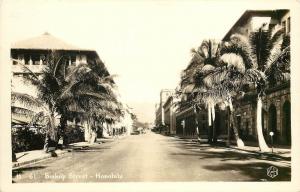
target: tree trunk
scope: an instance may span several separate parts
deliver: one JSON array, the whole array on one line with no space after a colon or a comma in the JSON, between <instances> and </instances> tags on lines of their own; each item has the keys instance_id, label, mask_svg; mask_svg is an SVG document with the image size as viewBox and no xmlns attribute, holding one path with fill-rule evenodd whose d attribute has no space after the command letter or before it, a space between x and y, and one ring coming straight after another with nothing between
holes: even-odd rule
<instances>
[{"instance_id":1,"label":"tree trunk","mask_svg":"<svg viewBox=\"0 0 300 192\"><path fill-rule=\"evenodd\" d=\"M240 139L238 131L236 124L236 122L235 117L233 112L231 112L230 116L230 120L232 124L232 126L234 133L237 144L238 149L239 148L243 148L244 146L244 141L243 143L242 139Z\"/></svg>"},{"instance_id":2,"label":"tree trunk","mask_svg":"<svg viewBox=\"0 0 300 192\"><path fill-rule=\"evenodd\" d=\"M15 154L14 150L12 150L12 162L17 162L17 161L16 152Z\"/></svg>"},{"instance_id":3,"label":"tree trunk","mask_svg":"<svg viewBox=\"0 0 300 192\"><path fill-rule=\"evenodd\" d=\"M214 135L215 129L214 123L215 117L215 111L214 106L213 104L209 104L208 107L208 122L209 120L208 124L209 122L208 137L208 142L211 143L213 138L215 138L215 133ZM215 142L215 139L214 140Z\"/></svg>"},{"instance_id":4,"label":"tree trunk","mask_svg":"<svg viewBox=\"0 0 300 192\"><path fill-rule=\"evenodd\" d=\"M66 132L67 122L67 118L63 115L62 114L60 120L60 124L59 128L60 128L59 132L59 136L58 141L62 136L63 142L64 147L66 145L67 145L66 135L65 130Z\"/></svg>"},{"instance_id":5,"label":"tree trunk","mask_svg":"<svg viewBox=\"0 0 300 192\"><path fill-rule=\"evenodd\" d=\"M51 121L51 135L50 133L51 138L53 141L57 141L57 129L55 125L55 118L54 114L51 114L50 123Z\"/></svg>"},{"instance_id":6,"label":"tree trunk","mask_svg":"<svg viewBox=\"0 0 300 192\"><path fill-rule=\"evenodd\" d=\"M93 124L92 119L88 119L87 122L87 128L86 132L87 130L86 137L86 141L89 143L91 143L93 134L92 131L93 133L92 128L93 130Z\"/></svg>"},{"instance_id":7,"label":"tree trunk","mask_svg":"<svg viewBox=\"0 0 300 192\"><path fill-rule=\"evenodd\" d=\"M211 138L212 127L212 123L211 112L211 108L209 104L208 107L208 126L209 124L208 129L208 142L211 143L212 137Z\"/></svg>"},{"instance_id":8,"label":"tree trunk","mask_svg":"<svg viewBox=\"0 0 300 192\"><path fill-rule=\"evenodd\" d=\"M52 113L47 117L49 117L48 132L47 131L44 145L44 151L48 153L49 147L56 147L57 145L57 132L55 124L55 118L54 113Z\"/></svg>"},{"instance_id":9,"label":"tree trunk","mask_svg":"<svg viewBox=\"0 0 300 192\"><path fill-rule=\"evenodd\" d=\"M196 108L194 109L195 117L196 131L198 143L199 141L199 144L201 139L200 138L199 125L197 117L198 113L197 114L197 109Z\"/></svg>"},{"instance_id":10,"label":"tree trunk","mask_svg":"<svg viewBox=\"0 0 300 192\"><path fill-rule=\"evenodd\" d=\"M89 122L88 118L85 122L84 129L84 137L85 141L89 142L90 136Z\"/></svg>"},{"instance_id":11,"label":"tree trunk","mask_svg":"<svg viewBox=\"0 0 300 192\"><path fill-rule=\"evenodd\" d=\"M95 120L91 120L92 124L91 122L90 133L90 138L89 142L90 144L94 144L95 140L96 142L97 136L97 129Z\"/></svg>"},{"instance_id":12,"label":"tree trunk","mask_svg":"<svg viewBox=\"0 0 300 192\"><path fill-rule=\"evenodd\" d=\"M230 120L234 133L237 144L238 149L239 148L243 148L244 146L244 141L243 143L242 139L240 139L237 127L235 115L233 107L231 100L230 99L229 108Z\"/></svg>"},{"instance_id":13,"label":"tree trunk","mask_svg":"<svg viewBox=\"0 0 300 192\"><path fill-rule=\"evenodd\" d=\"M227 127L227 132L228 130L227 135L227 140L226 145L229 146L231 145L231 126L230 113L230 109L228 105L227 110L227 120L228 118Z\"/></svg>"},{"instance_id":14,"label":"tree trunk","mask_svg":"<svg viewBox=\"0 0 300 192\"><path fill-rule=\"evenodd\" d=\"M97 134L96 130L92 129L91 131L91 135L89 143L92 144L94 144L97 138Z\"/></svg>"},{"instance_id":15,"label":"tree trunk","mask_svg":"<svg viewBox=\"0 0 300 192\"><path fill-rule=\"evenodd\" d=\"M260 96L258 96L257 101L257 111L256 116L257 114L256 118L257 122L256 123L258 139L260 151L265 152L269 152L270 150L270 149L267 145L264 138L263 134L262 125L262 117L261 119L262 111L262 101Z\"/></svg>"},{"instance_id":16,"label":"tree trunk","mask_svg":"<svg viewBox=\"0 0 300 192\"><path fill-rule=\"evenodd\" d=\"M214 105L211 105L211 111L212 125L212 130L211 128L212 132L212 137L211 135L212 139L212 140L215 144L217 141L216 129L215 122L215 110Z\"/></svg>"}]
</instances>

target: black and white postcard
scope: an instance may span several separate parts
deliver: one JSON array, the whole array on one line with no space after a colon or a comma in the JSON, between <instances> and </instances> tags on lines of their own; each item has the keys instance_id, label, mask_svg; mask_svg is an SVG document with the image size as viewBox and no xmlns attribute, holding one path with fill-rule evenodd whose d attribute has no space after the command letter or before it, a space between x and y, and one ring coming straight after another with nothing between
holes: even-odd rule
<instances>
[{"instance_id":1,"label":"black and white postcard","mask_svg":"<svg viewBox=\"0 0 300 192\"><path fill-rule=\"evenodd\" d=\"M0 4L1 80L1 183L0 191L156 191L300 191L299 178L299 100L299 35L300 1L264 1L144 0L140 1L94 0L29 0L1 0Z\"/></svg>"}]
</instances>

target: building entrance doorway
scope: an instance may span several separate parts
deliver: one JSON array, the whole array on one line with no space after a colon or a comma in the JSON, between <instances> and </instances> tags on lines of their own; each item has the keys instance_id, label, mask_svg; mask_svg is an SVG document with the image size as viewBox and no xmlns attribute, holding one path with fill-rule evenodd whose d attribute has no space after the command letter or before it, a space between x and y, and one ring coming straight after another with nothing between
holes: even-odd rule
<instances>
[{"instance_id":1,"label":"building entrance doorway","mask_svg":"<svg viewBox=\"0 0 300 192\"><path fill-rule=\"evenodd\" d=\"M271 131L274 133L273 140L275 144L277 141L278 136L277 127L277 116L276 109L275 105L272 104L269 109L269 116L268 121L269 119L268 128L268 132L272 132ZM269 136L269 133L268 134Z\"/></svg>"},{"instance_id":2,"label":"building entrance doorway","mask_svg":"<svg viewBox=\"0 0 300 192\"><path fill-rule=\"evenodd\" d=\"M282 127L283 129L283 134L285 142L285 144L286 144L290 145L291 143L291 113L290 102L288 101L286 101L283 106L283 123Z\"/></svg>"}]
</instances>

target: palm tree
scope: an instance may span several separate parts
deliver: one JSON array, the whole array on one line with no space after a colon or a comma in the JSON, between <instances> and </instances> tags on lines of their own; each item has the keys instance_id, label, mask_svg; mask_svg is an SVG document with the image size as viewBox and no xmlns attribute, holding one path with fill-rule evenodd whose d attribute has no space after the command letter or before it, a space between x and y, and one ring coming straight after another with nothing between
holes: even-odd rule
<instances>
[{"instance_id":1,"label":"palm tree","mask_svg":"<svg viewBox=\"0 0 300 192\"><path fill-rule=\"evenodd\" d=\"M230 145L230 131L232 126L238 147L243 148L244 144L239 135L237 128L235 115L235 111L233 105L237 99L241 95L241 91L240 91L242 83L238 76L241 76L237 73L243 72L244 74L244 70L239 68L233 64L227 59L228 55L224 55L220 56L218 61L219 65L215 67L210 67L210 69L203 71L199 71L196 75L196 79L197 77L199 82L203 81L210 86L208 86L204 89L202 95L200 95L199 100L211 100L211 102L220 105L223 109L227 108L227 113L229 118L228 131L228 137L227 144Z\"/></svg>"},{"instance_id":2,"label":"palm tree","mask_svg":"<svg viewBox=\"0 0 300 192\"><path fill-rule=\"evenodd\" d=\"M226 61L231 64L235 63L234 72L238 75L234 78L243 85L254 85L256 89L257 101L256 123L259 146L261 151L268 151L270 150L266 143L263 135L261 118L262 108L262 98L265 93L266 88L270 85L273 85L277 79L284 80L289 79L289 66L290 58L289 54L290 50L289 42L289 38L284 36L284 32L282 29L276 30L265 29L266 25L264 25L256 31L251 33L249 37L237 34L231 35L230 41L224 49L222 55L231 55L231 61ZM243 70L237 70L237 68L241 69Z\"/></svg>"},{"instance_id":3,"label":"palm tree","mask_svg":"<svg viewBox=\"0 0 300 192\"><path fill-rule=\"evenodd\" d=\"M98 129L98 125L104 126L103 125L104 122L111 124L119 119L123 115L121 111L122 107L121 103L118 101L115 90L116 88L113 80L114 76L109 75L107 71L103 70L104 64L100 61L102 63L97 63L93 61L89 61L88 64L83 66L88 67L88 71L83 76L73 75L72 74L77 74L76 71L81 69L77 67L69 74L66 79L69 85L65 87L65 90L69 90L72 94L64 100L72 106L73 110L70 109L66 110L76 114L76 110L77 111L85 112L84 118L88 123L88 129L87 131L89 135L88 141L93 143L94 139L92 136L95 136Z\"/></svg>"},{"instance_id":4,"label":"palm tree","mask_svg":"<svg viewBox=\"0 0 300 192\"><path fill-rule=\"evenodd\" d=\"M38 98L30 98L37 103L44 103L44 110L48 112L49 126L50 127L49 132L53 140L57 141L57 129L55 125L55 117L60 115L60 123L59 127L63 133L68 121L75 114L80 115L86 119L94 120L100 117L111 118L109 115L113 116L117 114L116 108L111 108L114 104L120 107L111 89L114 83L111 76L108 75L103 63L98 63L80 64L77 66L68 66L67 58L63 55L57 52L52 52L46 58L47 65L40 78L24 65L20 63L29 74L26 79L36 87L38 91ZM18 98L26 103L30 100L22 100L22 98L26 98L24 94L18 94Z\"/></svg>"},{"instance_id":5,"label":"palm tree","mask_svg":"<svg viewBox=\"0 0 300 192\"><path fill-rule=\"evenodd\" d=\"M39 99L32 96L24 93L12 92L11 95L11 114L13 118L15 117L17 118L26 119L29 121L29 125L36 124L46 125L50 122L49 119L50 118L48 109L47 108L43 103L43 101L39 100Z\"/></svg>"},{"instance_id":6,"label":"palm tree","mask_svg":"<svg viewBox=\"0 0 300 192\"><path fill-rule=\"evenodd\" d=\"M47 135L55 135L54 132L55 122L55 118L51 112L49 111L47 106L40 99L24 93L12 92L11 95L11 112L12 118L20 118L30 120L29 125L38 124L43 126L45 132L47 133L46 138L48 138ZM47 152L48 150L50 141L47 139L45 141L44 148ZM14 157L15 156L14 152L14 148L13 151L12 149Z\"/></svg>"},{"instance_id":7,"label":"palm tree","mask_svg":"<svg viewBox=\"0 0 300 192\"><path fill-rule=\"evenodd\" d=\"M35 120L39 120L40 118L39 119L40 116L45 117L42 107L42 103L35 98L31 96L26 94L22 94L14 92L12 92L11 95L11 113L12 119L17 119L19 118L24 119L28 119L31 121L30 124L36 123ZM12 159L14 162L17 161L14 146L12 148ZM48 122L44 124L46 126L51 121L46 121ZM42 110L40 112L36 112L38 108L40 110ZM38 123L42 124L44 123L40 122Z\"/></svg>"},{"instance_id":8,"label":"palm tree","mask_svg":"<svg viewBox=\"0 0 300 192\"><path fill-rule=\"evenodd\" d=\"M196 129L198 136L198 140L200 140L199 135L199 131L197 117L197 113L201 107L201 105L205 105L207 109L208 113L208 120L210 129L208 135L209 142L211 142L212 138L211 136L213 135L213 140L216 141L216 136L214 127L215 111L214 107L217 101L216 102L215 94L211 94L206 91L212 88L211 82L206 78L212 68L215 68L218 64L217 60L219 56L219 42L212 40L204 40L201 44L197 50L192 49L192 59L189 65L183 72L180 85L181 86L180 93L184 94L192 100L192 104L194 108L196 125Z\"/></svg>"},{"instance_id":9,"label":"palm tree","mask_svg":"<svg viewBox=\"0 0 300 192\"><path fill-rule=\"evenodd\" d=\"M228 142L230 137L230 128L232 125L237 142L238 147L243 147L244 143L240 138L236 127L234 109L231 102L239 95L237 91L239 90L240 83L238 83L233 78L234 76L228 62L228 56L220 54L224 51L222 51L224 45L214 40L203 41L198 50L192 50L193 56L190 64L183 73L181 83L181 89L184 93L188 87L195 107L196 108L205 105L207 109L208 113L209 126L213 129L213 136L216 141L216 134L213 126L215 117L215 112L214 108L216 104L223 106L227 106L228 110L228 114L230 114L228 129ZM209 140L211 140L211 129L209 132Z\"/></svg>"}]
</instances>

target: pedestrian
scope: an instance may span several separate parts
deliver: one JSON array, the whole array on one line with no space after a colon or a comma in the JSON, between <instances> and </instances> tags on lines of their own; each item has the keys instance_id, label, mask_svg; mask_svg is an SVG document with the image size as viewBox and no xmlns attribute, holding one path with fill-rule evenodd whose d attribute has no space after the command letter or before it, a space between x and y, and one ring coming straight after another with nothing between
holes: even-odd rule
<instances>
[{"instance_id":1,"label":"pedestrian","mask_svg":"<svg viewBox=\"0 0 300 192\"><path fill-rule=\"evenodd\" d=\"M113 128L113 137L115 137L115 128Z\"/></svg>"}]
</instances>

